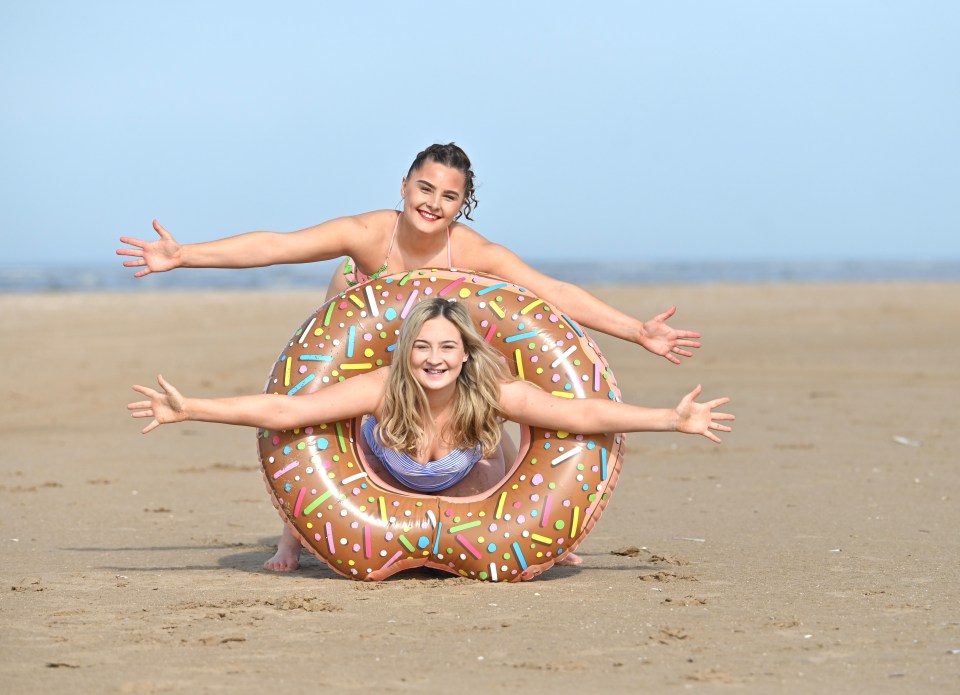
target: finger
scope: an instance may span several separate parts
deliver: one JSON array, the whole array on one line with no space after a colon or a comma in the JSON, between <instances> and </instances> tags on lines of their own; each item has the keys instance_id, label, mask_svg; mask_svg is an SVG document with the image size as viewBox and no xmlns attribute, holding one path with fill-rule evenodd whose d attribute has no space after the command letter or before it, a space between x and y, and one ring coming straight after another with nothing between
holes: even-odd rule
<instances>
[{"instance_id":1,"label":"finger","mask_svg":"<svg viewBox=\"0 0 960 695\"><path fill-rule=\"evenodd\" d=\"M712 409L730 402L730 397L720 397L722 398L715 399L705 404L708 407L712 410Z\"/></svg>"},{"instance_id":2,"label":"finger","mask_svg":"<svg viewBox=\"0 0 960 695\"><path fill-rule=\"evenodd\" d=\"M168 393L174 392L177 390L161 375L163 374L158 374L157 378L158 382L164 390Z\"/></svg>"},{"instance_id":3,"label":"finger","mask_svg":"<svg viewBox=\"0 0 960 695\"><path fill-rule=\"evenodd\" d=\"M166 239L172 239L172 236L155 218L153 221L153 228L161 238Z\"/></svg>"},{"instance_id":4,"label":"finger","mask_svg":"<svg viewBox=\"0 0 960 695\"><path fill-rule=\"evenodd\" d=\"M678 358L671 353L667 353L667 354L663 356L669 361L674 364L680 364L681 362Z\"/></svg>"},{"instance_id":5,"label":"finger","mask_svg":"<svg viewBox=\"0 0 960 695\"><path fill-rule=\"evenodd\" d=\"M142 256L143 252L142 248L121 248L116 250L116 255L127 256Z\"/></svg>"},{"instance_id":6,"label":"finger","mask_svg":"<svg viewBox=\"0 0 960 695\"><path fill-rule=\"evenodd\" d=\"M721 443L721 439L715 435L711 432L708 431L704 433L704 436L716 443Z\"/></svg>"},{"instance_id":7,"label":"finger","mask_svg":"<svg viewBox=\"0 0 960 695\"><path fill-rule=\"evenodd\" d=\"M143 409L151 407L151 401L141 401L133 403L129 403L127 407L130 410L136 410Z\"/></svg>"},{"instance_id":8,"label":"finger","mask_svg":"<svg viewBox=\"0 0 960 695\"><path fill-rule=\"evenodd\" d=\"M144 261L141 259L125 261L123 263L123 267L138 267L144 265Z\"/></svg>"},{"instance_id":9,"label":"finger","mask_svg":"<svg viewBox=\"0 0 960 695\"><path fill-rule=\"evenodd\" d=\"M143 411L132 413L132 417L137 418L154 417L154 412L150 409L148 409Z\"/></svg>"},{"instance_id":10,"label":"finger","mask_svg":"<svg viewBox=\"0 0 960 695\"><path fill-rule=\"evenodd\" d=\"M672 352L679 356L688 357L692 357L692 353L683 349L679 347L673 347Z\"/></svg>"},{"instance_id":11,"label":"finger","mask_svg":"<svg viewBox=\"0 0 960 695\"><path fill-rule=\"evenodd\" d=\"M712 413L711 418L715 420L728 420L732 421L737 418L732 414L724 413Z\"/></svg>"},{"instance_id":12,"label":"finger","mask_svg":"<svg viewBox=\"0 0 960 695\"><path fill-rule=\"evenodd\" d=\"M148 268L146 268L138 272L133 275L134 278L138 278L143 277L152 273L152 271Z\"/></svg>"},{"instance_id":13,"label":"finger","mask_svg":"<svg viewBox=\"0 0 960 695\"><path fill-rule=\"evenodd\" d=\"M141 430L141 434L146 434L158 427L160 423L155 419L151 423Z\"/></svg>"},{"instance_id":14,"label":"finger","mask_svg":"<svg viewBox=\"0 0 960 695\"><path fill-rule=\"evenodd\" d=\"M119 240L123 243L128 245L142 248L147 245L147 242L136 238L126 237L120 237ZM131 249L124 249L129 251L133 249Z\"/></svg>"},{"instance_id":15,"label":"finger","mask_svg":"<svg viewBox=\"0 0 960 695\"><path fill-rule=\"evenodd\" d=\"M702 391L702 384L697 384L695 388L687 396L693 400L694 400L698 397Z\"/></svg>"},{"instance_id":16,"label":"finger","mask_svg":"<svg viewBox=\"0 0 960 695\"><path fill-rule=\"evenodd\" d=\"M132 389L146 396L151 399L158 397L160 394L155 390L149 387L138 385L133 385Z\"/></svg>"},{"instance_id":17,"label":"finger","mask_svg":"<svg viewBox=\"0 0 960 695\"><path fill-rule=\"evenodd\" d=\"M710 428L719 431L729 432L732 431L732 428L728 426L717 423L711 423Z\"/></svg>"},{"instance_id":18,"label":"finger","mask_svg":"<svg viewBox=\"0 0 960 695\"><path fill-rule=\"evenodd\" d=\"M687 339L698 339L702 337L700 333L692 331L684 330L676 330L677 337Z\"/></svg>"},{"instance_id":19,"label":"finger","mask_svg":"<svg viewBox=\"0 0 960 695\"><path fill-rule=\"evenodd\" d=\"M675 305L669 308L669 309L655 317L654 321L655 320L660 321L665 321L671 317L675 314L677 309Z\"/></svg>"},{"instance_id":20,"label":"finger","mask_svg":"<svg viewBox=\"0 0 960 695\"><path fill-rule=\"evenodd\" d=\"M701 347L701 343L695 340L677 339L677 345L686 347L697 348ZM686 336L689 337L699 337L699 335L694 335L692 336Z\"/></svg>"}]
</instances>

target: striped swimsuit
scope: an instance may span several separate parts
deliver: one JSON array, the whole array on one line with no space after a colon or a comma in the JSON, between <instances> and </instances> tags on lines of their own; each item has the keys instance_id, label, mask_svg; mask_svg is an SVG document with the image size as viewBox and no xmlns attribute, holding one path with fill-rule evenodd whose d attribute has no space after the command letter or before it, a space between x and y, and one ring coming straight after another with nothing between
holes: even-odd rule
<instances>
[{"instance_id":1,"label":"striped swimsuit","mask_svg":"<svg viewBox=\"0 0 960 695\"><path fill-rule=\"evenodd\" d=\"M372 415L366 419L362 425L363 436L373 452L389 472L402 483L411 489L421 492L437 492L448 488L463 480L482 457L481 447L471 450L457 449L441 459L422 464L412 459L408 454L384 447L378 441L374 431L377 421Z\"/></svg>"}]
</instances>

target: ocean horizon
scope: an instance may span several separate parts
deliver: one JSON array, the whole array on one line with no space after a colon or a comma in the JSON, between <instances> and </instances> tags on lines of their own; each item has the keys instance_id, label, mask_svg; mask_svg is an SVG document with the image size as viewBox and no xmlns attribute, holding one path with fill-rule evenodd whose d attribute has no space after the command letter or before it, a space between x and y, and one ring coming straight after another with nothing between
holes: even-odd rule
<instances>
[{"instance_id":1,"label":"ocean horizon","mask_svg":"<svg viewBox=\"0 0 960 695\"><path fill-rule=\"evenodd\" d=\"M750 284L785 283L925 281L960 281L960 260L934 261L786 261L626 262L566 261L549 260L530 264L538 270L556 278L581 285L745 283ZM237 270L215 269L194 269L158 274L135 280L131 269L125 268L118 261L113 264L0 264L0 293L115 292L206 290L238 290L283 291L306 289L325 290L330 276L337 264L331 261L308 264Z\"/></svg>"}]
</instances>

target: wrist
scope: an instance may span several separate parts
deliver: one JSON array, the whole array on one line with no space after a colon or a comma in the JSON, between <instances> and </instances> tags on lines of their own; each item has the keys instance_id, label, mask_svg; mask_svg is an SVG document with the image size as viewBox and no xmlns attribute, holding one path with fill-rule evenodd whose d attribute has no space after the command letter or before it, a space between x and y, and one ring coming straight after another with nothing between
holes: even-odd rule
<instances>
[{"instance_id":1,"label":"wrist","mask_svg":"<svg viewBox=\"0 0 960 695\"><path fill-rule=\"evenodd\" d=\"M668 427L667 431L674 432L679 432L681 431L680 427L681 419L679 412L675 409L668 411Z\"/></svg>"}]
</instances>

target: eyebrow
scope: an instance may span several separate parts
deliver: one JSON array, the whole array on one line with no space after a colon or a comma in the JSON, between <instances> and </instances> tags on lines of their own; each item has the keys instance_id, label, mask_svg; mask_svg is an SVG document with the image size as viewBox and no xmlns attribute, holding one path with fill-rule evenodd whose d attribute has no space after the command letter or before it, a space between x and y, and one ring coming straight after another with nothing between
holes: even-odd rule
<instances>
[{"instance_id":1,"label":"eyebrow","mask_svg":"<svg viewBox=\"0 0 960 695\"><path fill-rule=\"evenodd\" d=\"M437 188L433 184L428 181L422 179L418 179L415 183L426 186L431 189ZM457 195L458 197L462 196L460 192L452 189L448 189L441 192L445 194L450 193Z\"/></svg>"},{"instance_id":2,"label":"eyebrow","mask_svg":"<svg viewBox=\"0 0 960 695\"><path fill-rule=\"evenodd\" d=\"M445 340L440 342L439 345L444 346L449 345L453 345L455 346L460 344L458 341L450 339L452 340ZM429 341L422 339L417 339L414 341L414 345L422 344L425 345L430 345Z\"/></svg>"}]
</instances>

